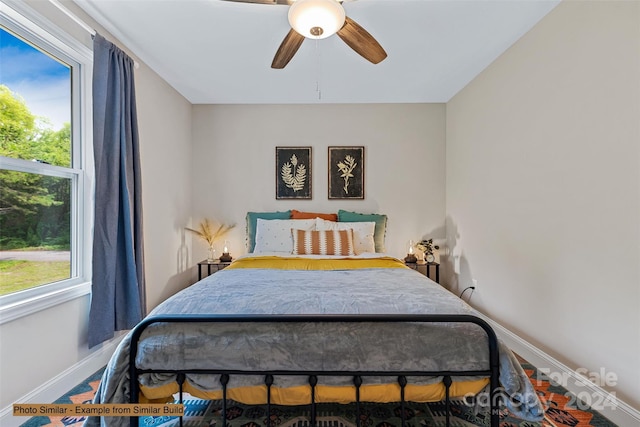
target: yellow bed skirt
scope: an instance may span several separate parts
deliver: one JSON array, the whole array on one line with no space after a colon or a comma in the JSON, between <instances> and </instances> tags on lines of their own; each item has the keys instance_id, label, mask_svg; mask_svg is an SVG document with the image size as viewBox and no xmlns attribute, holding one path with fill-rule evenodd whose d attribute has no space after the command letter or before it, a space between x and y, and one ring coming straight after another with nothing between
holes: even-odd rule
<instances>
[{"instance_id":1,"label":"yellow bed skirt","mask_svg":"<svg viewBox=\"0 0 640 427\"><path fill-rule=\"evenodd\" d=\"M271 387L271 404L292 406L309 404L311 399L310 386L305 385L285 388ZM361 385L360 390L360 400L364 402L387 403L400 401L400 386L396 384L376 384L374 385ZM315 403L337 403L344 404L355 402L355 386L334 386L316 385ZM414 385L408 384L405 388L405 401L418 402L433 402L445 399L445 387L442 382L426 385ZM254 386L231 388L227 390L227 398L244 404L257 405L266 403L267 386ZM177 382L160 387L149 388L141 385L140 403L166 402L179 390ZM485 378L471 381L453 382L450 389L450 397L460 397L470 394L476 394L489 384L489 380ZM211 400L217 400L222 399L222 390L204 391L193 386L186 380L183 391L195 397Z\"/></svg>"}]
</instances>

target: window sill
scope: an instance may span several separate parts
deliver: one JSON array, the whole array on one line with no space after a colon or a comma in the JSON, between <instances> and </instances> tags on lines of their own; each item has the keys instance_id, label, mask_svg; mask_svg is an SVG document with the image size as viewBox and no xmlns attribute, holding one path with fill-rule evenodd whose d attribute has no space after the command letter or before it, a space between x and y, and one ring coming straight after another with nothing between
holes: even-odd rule
<instances>
[{"instance_id":1,"label":"window sill","mask_svg":"<svg viewBox=\"0 0 640 427\"><path fill-rule=\"evenodd\" d=\"M52 307L77 298L91 293L91 286L90 282L85 282L79 284L56 290L11 303L0 306L0 325L35 313Z\"/></svg>"}]
</instances>

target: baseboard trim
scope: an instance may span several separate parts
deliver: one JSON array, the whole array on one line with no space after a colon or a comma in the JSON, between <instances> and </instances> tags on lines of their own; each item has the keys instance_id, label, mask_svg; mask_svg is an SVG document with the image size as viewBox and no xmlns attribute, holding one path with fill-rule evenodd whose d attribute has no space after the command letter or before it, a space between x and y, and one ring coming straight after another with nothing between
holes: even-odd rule
<instances>
[{"instance_id":1,"label":"baseboard trim","mask_svg":"<svg viewBox=\"0 0 640 427\"><path fill-rule=\"evenodd\" d=\"M15 403L50 403L62 396L85 379L106 365L120 342L125 335L121 335L106 343L99 349L82 360L45 383L18 399ZM13 417L13 406L11 405L0 410L0 425L4 427L18 427L22 424L28 421L29 417Z\"/></svg>"},{"instance_id":2,"label":"baseboard trim","mask_svg":"<svg viewBox=\"0 0 640 427\"><path fill-rule=\"evenodd\" d=\"M563 381L562 386L577 396L587 396L591 398L591 402L605 402L602 408L597 408L598 412L620 427L634 427L640 425L640 411L623 401L604 389L544 352L501 325L486 316L481 315L492 327L496 333L509 348L537 367L546 367L567 381Z\"/></svg>"}]
</instances>

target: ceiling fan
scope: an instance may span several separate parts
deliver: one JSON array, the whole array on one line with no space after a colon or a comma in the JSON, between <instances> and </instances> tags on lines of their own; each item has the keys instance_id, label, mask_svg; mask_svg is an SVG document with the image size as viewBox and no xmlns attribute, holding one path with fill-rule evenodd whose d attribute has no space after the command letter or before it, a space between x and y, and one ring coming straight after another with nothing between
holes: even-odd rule
<instances>
[{"instance_id":1,"label":"ceiling fan","mask_svg":"<svg viewBox=\"0 0 640 427\"><path fill-rule=\"evenodd\" d=\"M288 17L291 28L279 47L272 62L271 67L275 69L282 69L288 64L298 50L305 38L320 39L328 37L336 33L345 43L361 56L374 64L379 63L387 57L386 52L376 40L362 27L346 15L341 0L224 0L234 2L276 5L290 5Z\"/></svg>"}]
</instances>

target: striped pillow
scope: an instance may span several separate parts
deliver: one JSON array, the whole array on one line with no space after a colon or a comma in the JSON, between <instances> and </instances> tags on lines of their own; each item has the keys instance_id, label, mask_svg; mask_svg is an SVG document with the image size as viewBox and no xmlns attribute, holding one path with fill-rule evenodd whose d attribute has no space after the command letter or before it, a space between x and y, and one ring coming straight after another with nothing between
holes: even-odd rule
<instances>
[{"instance_id":1,"label":"striped pillow","mask_svg":"<svg viewBox=\"0 0 640 427\"><path fill-rule=\"evenodd\" d=\"M311 231L292 229L293 243L293 255L329 255L354 256L353 232L352 229L346 230L333 230Z\"/></svg>"}]
</instances>

